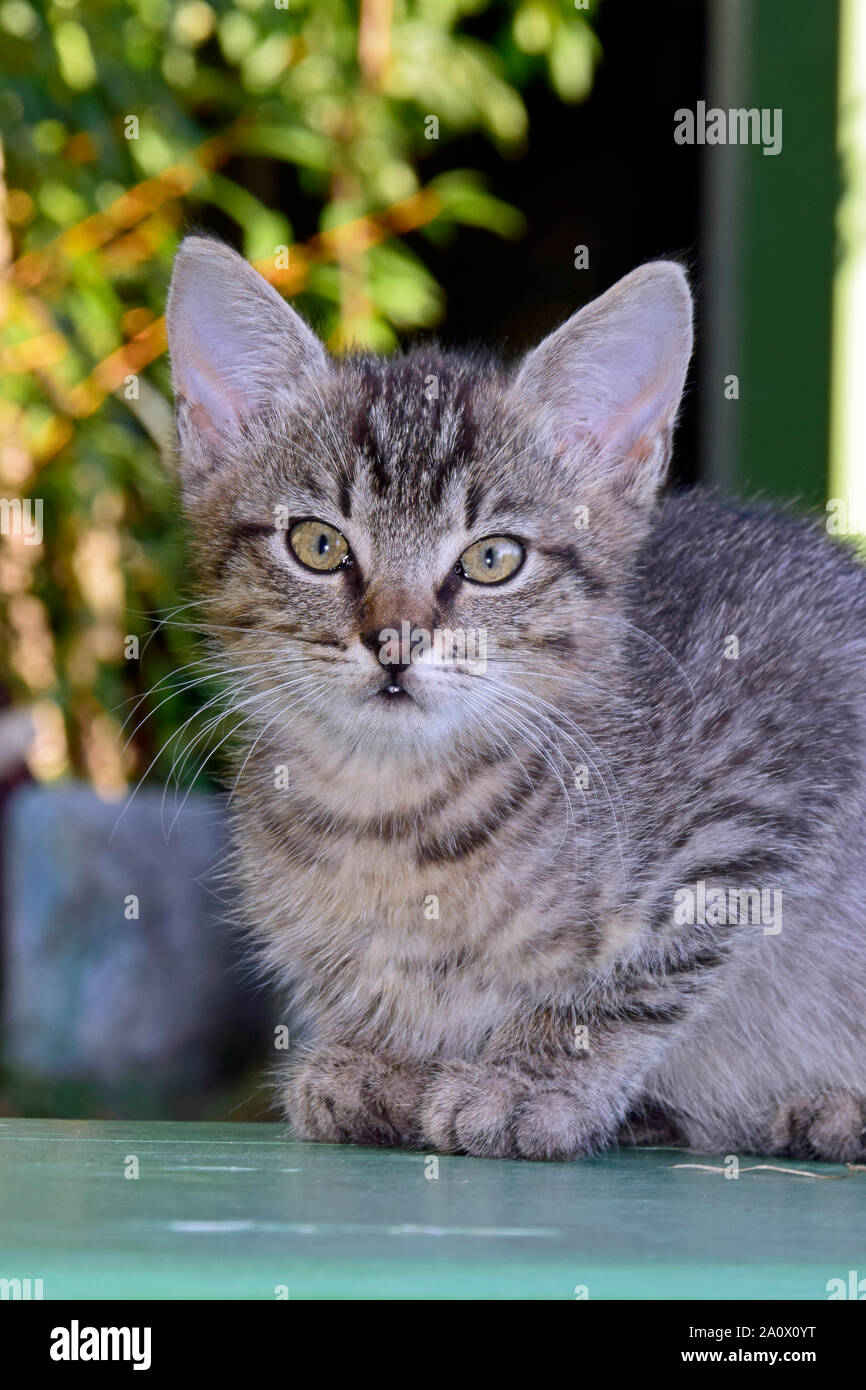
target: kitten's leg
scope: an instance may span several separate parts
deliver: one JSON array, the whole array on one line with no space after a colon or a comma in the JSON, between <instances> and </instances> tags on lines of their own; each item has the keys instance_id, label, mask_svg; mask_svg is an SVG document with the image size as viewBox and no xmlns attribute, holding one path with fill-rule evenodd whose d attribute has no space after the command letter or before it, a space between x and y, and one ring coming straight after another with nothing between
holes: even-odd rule
<instances>
[{"instance_id":1,"label":"kitten's leg","mask_svg":"<svg viewBox=\"0 0 866 1390\"><path fill-rule=\"evenodd\" d=\"M286 1114L298 1138L332 1142L351 1142L368 1145L414 1147L420 1142L416 1116L423 1088L430 1075L414 1065L381 1055L335 1046L324 1048L309 1055L292 1074L284 1098Z\"/></svg>"},{"instance_id":2,"label":"kitten's leg","mask_svg":"<svg viewBox=\"0 0 866 1390\"><path fill-rule=\"evenodd\" d=\"M514 1054L507 1059L442 1064L424 1096L421 1108L421 1131L431 1146L443 1152L460 1152L485 1157L512 1157L538 1159L569 1159L601 1149L612 1141L629 1105L625 1091L618 1091L607 1067L592 1067L553 1051L545 1056Z\"/></svg>"},{"instance_id":3,"label":"kitten's leg","mask_svg":"<svg viewBox=\"0 0 866 1390\"><path fill-rule=\"evenodd\" d=\"M844 1090L829 1090L817 1095L790 1097L778 1107L771 1121L768 1150L773 1154L786 1157L857 1163L866 1161L866 1099Z\"/></svg>"},{"instance_id":4,"label":"kitten's leg","mask_svg":"<svg viewBox=\"0 0 866 1390\"><path fill-rule=\"evenodd\" d=\"M621 1126L641 1094L643 1079L673 1035L695 1013L715 973L709 966L723 960L724 950L710 949L705 941L693 945L690 957L681 947L673 959L660 952L642 965L638 961L611 972L593 995L540 1012L495 1035L478 1062L443 1064L425 1093L421 1108L421 1127L428 1144L446 1152L463 1152L480 1156L567 1159L597 1151L615 1142Z\"/></svg>"}]
</instances>

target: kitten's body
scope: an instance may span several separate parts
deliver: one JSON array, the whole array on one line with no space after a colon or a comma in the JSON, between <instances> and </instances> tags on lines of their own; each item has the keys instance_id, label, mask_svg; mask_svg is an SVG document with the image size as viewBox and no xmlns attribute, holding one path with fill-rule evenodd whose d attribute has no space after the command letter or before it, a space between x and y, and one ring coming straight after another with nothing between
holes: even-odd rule
<instances>
[{"instance_id":1,"label":"kitten's body","mask_svg":"<svg viewBox=\"0 0 866 1390\"><path fill-rule=\"evenodd\" d=\"M296 1046L286 1104L296 1128L309 1137L426 1145L485 1154L568 1156L611 1142L631 1114L665 1114L688 1143L851 1158L862 1156L866 1083L866 925L863 920L866 793L866 574L807 523L694 495L652 504L688 351L637 377L633 429L623 399L605 404L602 382L608 317L589 309L582 336L591 343L588 410L576 418L555 385L572 345L564 329L529 359L516 380L462 358L424 354L324 367L293 321L285 346L291 392L245 400L209 433L200 412L221 410L197 367L183 380L182 345L173 344L193 538L208 607L251 721L234 773L239 866L250 924L291 1003ZM432 665L405 672L409 712L381 699L369 637L404 620L419 628L485 628L491 649L486 673ZM781 930L767 935L759 924L679 926L674 915L677 890L697 884L781 893ZM285 538L269 524L276 504L293 517L322 517L352 537L356 572L310 579L284 560ZM453 580L453 560L476 536L522 535L528 555L519 579L491 590ZM199 241L189 254L220 268L227 252ZM645 305L630 299L629 351ZM668 275L647 267L650 299ZM576 505L589 506L588 528L575 530Z\"/></svg>"},{"instance_id":2,"label":"kitten's body","mask_svg":"<svg viewBox=\"0 0 866 1390\"><path fill-rule=\"evenodd\" d=\"M638 573L636 620L678 660L694 689L694 702L660 650L645 653L638 702L657 711L653 776L635 793L646 854L642 876L654 886L703 880L724 885L777 885L782 906L780 921L765 936L759 924L739 931L707 992L707 1005L680 1029L644 1082L648 1095L680 1117L686 1138L697 1148L786 1147L779 1125L793 1096L817 1107L817 1097L836 1088L863 1095L866 1070L866 921L864 915L866 805L866 574L849 556L831 548L817 527L758 508L720 507L699 495L663 505ZM739 657L716 662L728 634L739 636ZM863 1137L852 1134L848 1155L863 1150Z\"/></svg>"}]
</instances>

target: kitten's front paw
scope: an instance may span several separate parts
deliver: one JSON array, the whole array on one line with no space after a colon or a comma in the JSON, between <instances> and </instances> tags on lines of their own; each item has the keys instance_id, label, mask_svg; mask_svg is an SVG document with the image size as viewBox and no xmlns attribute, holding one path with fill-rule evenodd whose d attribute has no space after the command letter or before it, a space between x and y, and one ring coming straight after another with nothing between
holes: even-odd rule
<instances>
[{"instance_id":1,"label":"kitten's front paw","mask_svg":"<svg viewBox=\"0 0 866 1390\"><path fill-rule=\"evenodd\" d=\"M285 1097L285 1109L292 1128L299 1138L328 1142L353 1143L375 1146L415 1147L420 1141L417 1113L426 1077L411 1065L373 1054L335 1046L313 1054L294 1073Z\"/></svg>"},{"instance_id":2,"label":"kitten's front paw","mask_svg":"<svg viewBox=\"0 0 866 1390\"><path fill-rule=\"evenodd\" d=\"M815 1095L792 1096L777 1108L771 1122L768 1148L770 1153L780 1156L839 1162L859 1163L866 1160L866 1099L845 1090L828 1090Z\"/></svg>"},{"instance_id":3,"label":"kitten's front paw","mask_svg":"<svg viewBox=\"0 0 866 1390\"><path fill-rule=\"evenodd\" d=\"M569 1090L533 1082L504 1067L456 1062L442 1068L437 1079L428 1086L421 1107L421 1126L425 1140L440 1151L488 1157L508 1157L541 1160L565 1160L584 1155L605 1144L608 1129L587 1113L584 1099Z\"/></svg>"}]
</instances>

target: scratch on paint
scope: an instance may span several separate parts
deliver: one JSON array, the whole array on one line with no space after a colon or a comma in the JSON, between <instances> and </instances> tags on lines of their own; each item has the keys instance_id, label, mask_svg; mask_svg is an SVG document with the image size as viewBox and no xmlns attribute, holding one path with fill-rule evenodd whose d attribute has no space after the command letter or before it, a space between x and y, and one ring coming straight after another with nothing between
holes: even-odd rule
<instances>
[{"instance_id":1,"label":"scratch on paint","mask_svg":"<svg viewBox=\"0 0 866 1390\"><path fill-rule=\"evenodd\" d=\"M169 1222L170 1230L181 1233L226 1234L253 1231L264 1234L323 1235L365 1235L381 1233L391 1236L417 1235L436 1236L458 1236L504 1238L559 1238L560 1232L545 1228L447 1227L404 1224L393 1226L381 1226L375 1223L280 1223L245 1221L177 1221Z\"/></svg>"}]
</instances>

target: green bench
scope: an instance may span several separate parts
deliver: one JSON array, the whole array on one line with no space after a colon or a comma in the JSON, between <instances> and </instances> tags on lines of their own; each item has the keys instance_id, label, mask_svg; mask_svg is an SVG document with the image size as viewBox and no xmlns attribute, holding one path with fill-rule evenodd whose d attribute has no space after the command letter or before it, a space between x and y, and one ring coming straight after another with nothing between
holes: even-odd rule
<instances>
[{"instance_id":1,"label":"green bench","mask_svg":"<svg viewBox=\"0 0 866 1390\"><path fill-rule=\"evenodd\" d=\"M866 1174L835 1166L741 1157L737 1179L685 1163L724 1169L726 1160L665 1149L623 1150L576 1163L544 1165L366 1149L293 1142L278 1125L11 1120L0 1121L0 1280L40 1280L44 1299L348 1299L373 1298L425 1299L827 1299L831 1279L850 1284L850 1270L866 1280ZM764 1161L818 1175L811 1177L749 1168ZM0 1290L9 1298L28 1286L7 1283Z\"/></svg>"}]
</instances>

